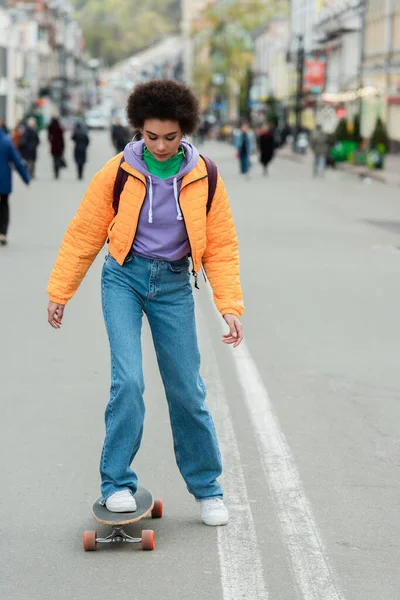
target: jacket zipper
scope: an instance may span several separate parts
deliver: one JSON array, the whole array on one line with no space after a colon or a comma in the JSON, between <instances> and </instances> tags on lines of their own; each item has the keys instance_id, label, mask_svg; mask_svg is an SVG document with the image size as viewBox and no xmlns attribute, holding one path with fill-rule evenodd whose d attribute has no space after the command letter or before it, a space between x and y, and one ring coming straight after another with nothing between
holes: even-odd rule
<instances>
[{"instance_id":1,"label":"jacket zipper","mask_svg":"<svg viewBox=\"0 0 400 600\"><path fill-rule=\"evenodd\" d=\"M198 274L194 269L194 262L192 248L189 235L187 231L186 225L185 223L184 214L181 207L180 201L180 197L183 190L184 189L192 184L207 178L207 176L203 176L187 184L183 187L181 187L178 198L178 203L183 219L188 239L190 249L190 253L192 261L193 268L192 269L192 275L194 278L195 282L195 286L193 286L197 289L200 289L198 283Z\"/></svg>"},{"instance_id":2,"label":"jacket zipper","mask_svg":"<svg viewBox=\"0 0 400 600\"><path fill-rule=\"evenodd\" d=\"M128 252L124 257L124 261L125 261L132 247L135 237L139 221L140 216L143 208L146 197L147 191L147 185L138 177L129 173L130 176L136 179L142 183L144 185L145 189L145 193L138 216L138 217L135 230L133 236L129 251Z\"/></svg>"},{"instance_id":3,"label":"jacket zipper","mask_svg":"<svg viewBox=\"0 0 400 600\"><path fill-rule=\"evenodd\" d=\"M178 200L178 204L181 211L188 239L190 250L190 254L192 261L193 267L192 272L195 282L195 288L200 290L198 283L198 273L194 269L194 264L192 248L186 226L180 202L181 191L192 184L207 178L207 175L194 180L182 187L179 193ZM134 232L131 246L132 246L136 233L139 221L140 215L142 211L147 192L147 185L139 178L131 174L129 175L141 182L145 187L145 195L143 199L142 204L138 216L136 227ZM203 267L202 266L203 275L206 280ZM127 255L124 258L125 261Z\"/></svg>"}]
</instances>

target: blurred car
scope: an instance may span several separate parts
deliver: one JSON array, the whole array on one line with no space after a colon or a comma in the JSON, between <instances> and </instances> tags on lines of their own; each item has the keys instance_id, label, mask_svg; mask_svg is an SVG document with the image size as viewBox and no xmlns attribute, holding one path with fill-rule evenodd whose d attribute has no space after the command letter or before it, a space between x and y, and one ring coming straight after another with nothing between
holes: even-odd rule
<instances>
[{"instance_id":1,"label":"blurred car","mask_svg":"<svg viewBox=\"0 0 400 600\"><path fill-rule=\"evenodd\" d=\"M103 130L108 128L110 123L109 122L109 118L104 112L94 109L86 113L85 118L86 126L90 129L98 129Z\"/></svg>"}]
</instances>

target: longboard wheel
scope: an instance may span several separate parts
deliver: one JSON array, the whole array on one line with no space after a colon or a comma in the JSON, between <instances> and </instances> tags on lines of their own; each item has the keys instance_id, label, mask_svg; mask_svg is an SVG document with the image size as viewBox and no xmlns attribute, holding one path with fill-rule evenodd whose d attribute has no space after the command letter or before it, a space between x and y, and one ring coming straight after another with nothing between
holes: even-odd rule
<instances>
[{"instance_id":1,"label":"longboard wheel","mask_svg":"<svg viewBox=\"0 0 400 600\"><path fill-rule=\"evenodd\" d=\"M155 544L155 538L154 531L152 530L143 530L142 533L142 540L141 542L142 546L142 550L154 550Z\"/></svg>"},{"instance_id":2,"label":"longboard wheel","mask_svg":"<svg viewBox=\"0 0 400 600\"><path fill-rule=\"evenodd\" d=\"M152 518L161 518L163 514L163 503L161 499L158 499L154 501L154 505L151 514Z\"/></svg>"},{"instance_id":3,"label":"longboard wheel","mask_svg":"<svg viewBox=\"0 0 400 600\"><path fill-rule=\"evenodd\" d=\"M95 531L85 531L83 537L83 547L85 551L94 551L96 550L96 546L97 532Z\"/></svg>"}]
</instances>

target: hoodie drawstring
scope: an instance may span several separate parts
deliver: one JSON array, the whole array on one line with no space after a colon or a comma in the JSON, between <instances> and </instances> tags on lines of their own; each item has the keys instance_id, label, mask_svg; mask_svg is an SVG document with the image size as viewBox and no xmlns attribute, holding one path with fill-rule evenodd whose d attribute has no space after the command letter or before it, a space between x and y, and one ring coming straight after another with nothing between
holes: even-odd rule
<instances>
[{"instance_id":1,"label":"hoodie drawstring","mask_svg":"<svg viewBox=\"0 0 400 600\"><path fill-rule=\"evenodd\" d=\"M149 184L149 203L148 222L153 224L153 185L151 176L149 174L148 178ZM183 217L180 208L178 198L178 187L177 178L175 177L173 181L173 187L177 213L177 220L182 221Z\"/></svg>"},{"instance_id":2,"label":"hoodie drawstring","mask_svg":"<svg viewBox=\"0 0 400 600\"><path fill-rule=\"evenodd\" d=\"M148 222L151 223L153 222L153 188L152 179L150 175L148 176L149 184L149 205Z\"/></svg>"},{"instance_id":3,"label":"hoodie drawstring","mask_svg":"<svg viewBox=\"0 0 400 600\"><path fill-rule=\"evenodd\" d=\"M175 198L177 213L177 220L178 220L182 221L183 219L178 200L178 189L177 178L175 177L173 181L174 196Z\"/></svg>"}]
</instances>

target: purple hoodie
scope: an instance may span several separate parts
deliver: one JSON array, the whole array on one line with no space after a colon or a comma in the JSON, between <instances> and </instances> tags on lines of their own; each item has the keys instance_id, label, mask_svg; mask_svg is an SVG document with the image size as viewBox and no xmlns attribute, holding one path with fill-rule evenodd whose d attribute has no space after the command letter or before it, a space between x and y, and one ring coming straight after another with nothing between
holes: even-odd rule
<instances>
[{"instance_id":1,"label":"purple hoodie","mask_svg":"<svg viewBox=\"0 0 400 600\"><path fill-rule=\"evenodd\" d=\"M185 152L185 157L177 175L164 179L158 177L150 173L142 157L144 140L132 142L125 147L124 158L127 163L146 177L147 187L146 197L139 216L138 225L132 248L134 253L140 256L152 259L174 261L182 258L190 254L190 247L186 230L178 200L183 177L191 171L198 164L199 154L195 147L185 141L180 142Z\"/></svg>"}]
</instances>

